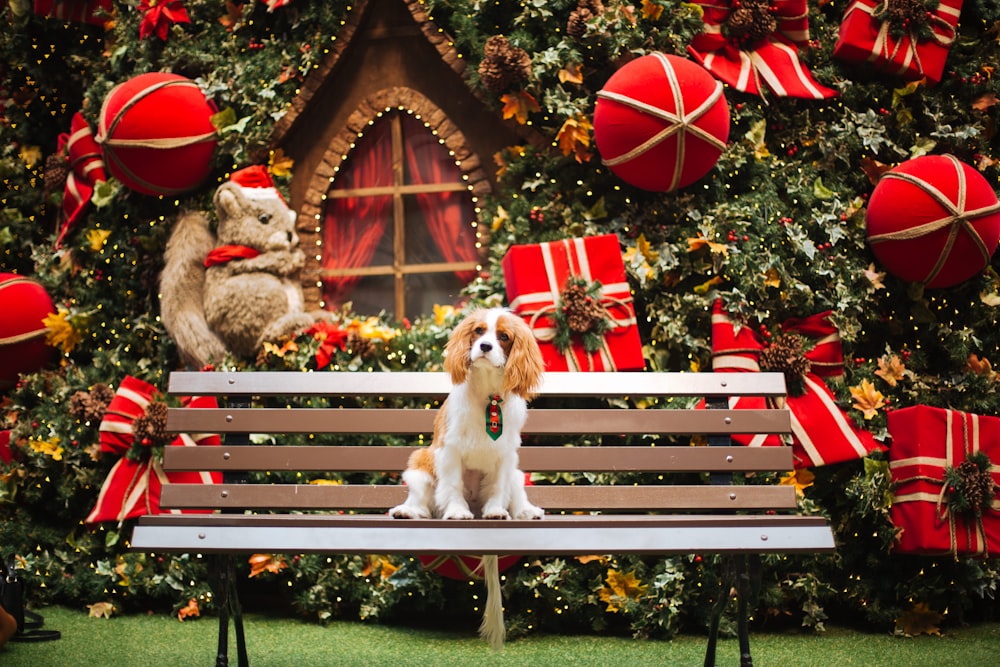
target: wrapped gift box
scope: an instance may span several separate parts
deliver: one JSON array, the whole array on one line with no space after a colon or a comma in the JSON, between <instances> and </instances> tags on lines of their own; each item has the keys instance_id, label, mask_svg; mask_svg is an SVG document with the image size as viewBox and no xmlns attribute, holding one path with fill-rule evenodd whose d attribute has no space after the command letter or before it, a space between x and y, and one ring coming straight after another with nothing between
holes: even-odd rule
<instances>
[{"instance_id":1,"label":"wrapped gift box","mask_svg":"<svg viewBox=\"0 0 1000 667\"><path fill-rule=\"evenodd\" d=\"M949 489L945 489L945 469L957 467L966 460L968 455L983 452L993 461L1000 459L1000 418L924 406L918 406L889 412L888 429L892 439L890 450L890 471L895 486L891 515L894 525L902 529L896 549L901 553L932 555L963 555L985 557L1000 557L1000 500L994 495L990 508L983 511L981 523L972 513L959 513L948 511ZM995 483L1000 483L1000 469L992 463L990 473Z\"/></svg>"},{"instance_id":2,"label":"wrapped gift box","mask_svg":"<svg viewBox=\"0 0 1000 667\"><path fill-rule=\"evenodd\" d=\"M645 366L630 288L627 281L618 237L612 234L544 243L512 246L502 260L507 295L511 309L523 317L532 328L539 342L548 371L593 371L642 370ZM580 278L588 285L600 282L599 301L606 311L609 328L601 338L600 348L589 353L576 337L571 338L572 346L563 353L554 343L557 334L555 314L562 294L569 281Z\"/></svg>"},{"instance_id":3,"label":"wrapped gift box","mask_svg":"<svg viewBox=\"0 0 1000 667\"><path fill-rule=\"evenodd\" d=\"M910 79L925 77L932 85L940 81L950 47L955 38L963 0L942 0L929 19L930 37L924 38L919 37L916 30L911 30L898 38L893 36L893 30L889 23L878 18L885 9L883 0L854 0L845 12L833 54L844 61L857 63L870 62L880 71Z\"/></svg>"}]
</instances>

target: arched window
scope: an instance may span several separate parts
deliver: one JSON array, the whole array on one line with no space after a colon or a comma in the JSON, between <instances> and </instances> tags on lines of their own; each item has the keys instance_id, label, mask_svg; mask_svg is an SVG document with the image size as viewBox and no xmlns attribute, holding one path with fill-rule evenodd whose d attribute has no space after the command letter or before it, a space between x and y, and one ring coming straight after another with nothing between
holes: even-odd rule
<instances>
[{"instance_id":1,"label":"arched window","mask_svg":"<svg viewBox=\"0 0 1000 667\"><path fill-rule=\"evenodd\" d=\"M459 300L461 289L474 278L480 262L473 197L454 157L433 132L412 112L398 109L379 114L355 142L330 184L322 217L321 281L324 306L333 310L349 300L357 313L374 314L384 310L398 319L431 312L434 304L452 304Z\"/></svg>"}]
</instances>

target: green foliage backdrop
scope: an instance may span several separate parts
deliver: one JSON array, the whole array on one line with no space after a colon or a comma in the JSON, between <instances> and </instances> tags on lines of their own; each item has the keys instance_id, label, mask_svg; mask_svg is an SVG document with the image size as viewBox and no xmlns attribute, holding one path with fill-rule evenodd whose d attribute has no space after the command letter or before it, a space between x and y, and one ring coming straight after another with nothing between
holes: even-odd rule
<instances>
[{"instance_id":1,"label":"green foliage backdrop","mask_svg":"<svg viewBox=\"0 0 1000 667\"><path fill-rule=\"evenodd\" d=\"M831 309L845 346L845 379L832 387L852 418L885 442L887 411L920 403L1000 416L996 377L1000 283L996 258L983 274L952 288L927 291L883 273L864 239L865 203L874 186L865 170L926 154L950 153L978 168L995 190L1000 182L1000 156L996 155L1000 74L1000 8L994 0L966 0L943 80L936 86L913 84L831 58L846 0L809 1L811 44L801 57L819 81L840 93L826 102L750 95L726 88L732 123L728 150L707 177L678 192L659 195L630 188L602 166L587 125L603 82L628 58L655 51L681 55L702 26L699 6L670 0L582 2L567 0L431 0L422 4L469 64L470 82L502 114L505 100L484 87L477 73L487 38L500 34L531 57L530 75L520 88L539 103L525 118L551 145L510 148L497 157L501 189L482 206L482 224L492 230L488 264L467 295L487 302L504 293L499 261L509 245L600 233L618 233L637 304L649 370L710 369L710 305L720 297L735 317L773 329L785 319ZM274 160L268 136L310 71L322 61L352 6L316 0L235 3L211 0L159 3L187 9L189 21L169 24L165 37L138 38L147 3L114 2L114 21L103 27L37 17L28 0L11 0L0 9L0 75L4 100L0 147L0 271L29 275L45 286L59 310L58 362L26 377L1 399L2 428L10 429L15 460L0 466L0 551L22 555L42 599L123 611L213 609L201 558L137 554L126 548L130 525L83 524L112 462L97 452L98 420L72 408L74 397L132 374L162 388L178 357L158 318L157 282L170 225L182 209L210 209L213 190L233 168ZM887 457L879 452L862 461L819 468L802 495L802 511L827 514L836 527L840 548L832 558L768 558L756 623L821 628L826 619L901 632L992 617L998 573L995 561L904 556L892 552ZM53 250L62 192L50 161L76 110L93 124L105 94L118 82L147 71L172 71L194 79L222 111L219 146L205 187L179 197L144 197L111 182L99 189L93 210L61 250ZM507 573L508 616L514 632L591 629L658 637L701 626L717 589L716 563L695 554L681 558L526 559ZM281 599L309 618L356 617L389 620L411 612L476 607L479 587L426 572L416 559L321 557L277 554L245 584L249 598ZM401 324L372 313L339 313L340 322L354 333L345 349L335 350L330 369L436 369L453 314L443 309L435 315ZM252 365L278 369L317 368L315 338L277 342ZM849 391L865 380L883 398L866 418ZM559 147L566 123L582 128L571 151ZM593 10L583 30L567 30L580 6ZM888 383L885 368L896 364L898 378Z\"/></svg>"}]
</instances>

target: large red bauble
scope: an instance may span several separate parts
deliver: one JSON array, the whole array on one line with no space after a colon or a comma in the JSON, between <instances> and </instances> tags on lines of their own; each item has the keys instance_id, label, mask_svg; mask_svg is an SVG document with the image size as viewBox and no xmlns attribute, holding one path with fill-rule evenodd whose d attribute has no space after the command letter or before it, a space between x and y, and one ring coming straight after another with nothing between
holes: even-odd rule
<instances>
[{"instance_id":1,"label":"large red bauble","mask_svg":"<svg viewBox=\"0 0 1000 667\"><path fill-rule=\"evenodd\" d=\"M920 283L930 288L950 287L973 277L987 266L1000 240L1000 205L996 194L983 176L972 167L949 155L922 156L906 161L882 175L869 200L866 216L868 242L875 256L888 272L903 280Z\"/></svg>"},{"instance_id":2,"label":"large red bauble","mask_svg":"<svg viewBox=\"0 0 1000 667\"><path fill-rule=\"evenodd\" d=\"M729 108L723 93L723 85L701 66L684 58L655 52L635 59L618 70L599 92L593 121L595 140L604 162L618 177L636 187L651 191L665 192L691 185L711 170L726 147L730 124Z\"/></svg>"},{"instance_id":3,"label":"large red bauble","mask_svg":"<svg viewBox=\"0 0 1000 667\"><path fill-rule=\"evenodd\" d=\"M53 357L54 349L46 343L47 328L43 321L47 316L55 311L53 303L44 287L35 281L16 274L0 273L0 311L3 315L0 319L0 392L15 386L20 374L34 372L45 366Z\"/></svg>"},{"instance_id":4,"label":"large red bauble","mask_svg":"<svg viewBox=\"0 0 1000 667\"><path fill-rule=\"evenodd\" d=\"M209 174L212 156L217 143L217 133L210 120L215 110L195 82L179 75L159 72L142 74L114 87L106 97L101 108L96 141L102 146L106 164L112 175L130 189L149 195L168 195L181 193L196 188Z\"/></svg>"}]
</instances>

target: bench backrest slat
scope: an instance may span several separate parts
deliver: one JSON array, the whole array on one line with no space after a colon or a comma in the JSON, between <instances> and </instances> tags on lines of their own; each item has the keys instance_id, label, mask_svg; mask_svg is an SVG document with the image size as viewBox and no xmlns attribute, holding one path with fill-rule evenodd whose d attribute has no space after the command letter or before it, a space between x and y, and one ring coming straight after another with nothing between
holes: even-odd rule
<instances>
[{"instance_id":1,"label":"bench backrest slat","mask_svg":"<svg viewBox=\"0 0 1000 667\"><path fill-rule=\"evenodd\" d=\"M179 395L250 396L386 396L442 397L451 390L449 375L441 372L407 372L391 373L274 371L253 373L239 372L173 372L170 377L169 393ZM679 373L599 372L593 373L547 372L539 396L633 396L637 397L670 396L784 396L786 392L784 377L781 373Z\"/></svg>"},{"instance_id":2,"label":"bench backrest slat","mask_svg":"<svg viewBox=\"0 0 1000 667\"><path fill-rule=\"evenodd\" d=\"M432 432L434 418L438 411L417 409L260 408L237 410L221 408L188 409L172 408L168 410L167 427L171 432L254 433L345 433L416 434ZM788 410L641 410L597 409L555 410L538 409L530 411L524 434L666 434L789 433L791 426Z\"/></svg>"},{"instance_id":3,"label":"bench backrest slat","mask_svg":"<svg viewBox=\"0 0 1000 667\"><path fill-rule=\"evenodd\" d=\"M695 447L677 446L655 447L626 446L570 447L530 446L519 449L521 469L533 472L653 472L676 471L680 472L775 471L790 470L793 465L791 447ZM250 446L194 447L167 447L164 452L163 468L176 471L218 470L225 471L400 472L415 447L361 446Z\"/></svg>"},{"instance_id":4,"label":"bench backrest slat","mask_svg":"<svg viewBox=\"0 0 1000 667\"><path fill-rule=\"evenodd\" d=\"M610 486L585 485L581 486L531 486L526 489L529 499L549 512L564 511L661 511L794 509L796 505L795 490L789 486L742 486L682 485ZM247 510L383 511L405 500L406 488L398 485L225 485L171 484L163 486L161 500L162 505L177 508L214 508Z\"/></svg>"}]
</instances>

